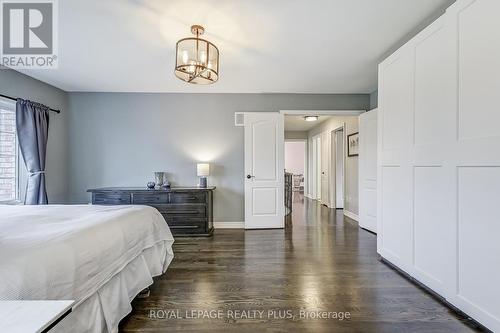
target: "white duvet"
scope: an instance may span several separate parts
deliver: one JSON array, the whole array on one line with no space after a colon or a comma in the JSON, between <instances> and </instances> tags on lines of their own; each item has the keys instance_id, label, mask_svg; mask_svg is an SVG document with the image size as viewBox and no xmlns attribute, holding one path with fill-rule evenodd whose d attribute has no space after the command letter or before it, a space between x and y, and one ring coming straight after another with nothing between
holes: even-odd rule
<instances>
[{"instance_id":1,"label":"white duvet","mask_svg":"<svg viewBox=\"0 0 500 333\"><path fill-rule=\"evenodd\" d=\"M161 257L164 272L173 258L172 246L174 239L165 221L159 212L153 208L144 206L72 206L51 205L47 206L0 206L0 300L55 300L70 299L75 300L77 305L92 295L125 267L146 250L162 244L167 254Z\"/></svg>"}]
</instances>

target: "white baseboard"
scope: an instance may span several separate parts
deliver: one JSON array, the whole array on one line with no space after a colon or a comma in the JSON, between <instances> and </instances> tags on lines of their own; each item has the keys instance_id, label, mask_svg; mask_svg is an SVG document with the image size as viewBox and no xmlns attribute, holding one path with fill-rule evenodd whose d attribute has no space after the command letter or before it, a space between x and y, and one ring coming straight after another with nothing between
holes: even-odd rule
<instances>
[{"instance_id":1,"label":"white baseboard","mask_svg":"<svg viewBox=\"0 0 500 333\"><path fill-rule=\"evenodd\" d=\"M355 214L344 209L344 215L358 222L359 222L359 216Z\"/></svg>"},{"instance_id":2,"label":"white baseboard","mask_svg":"<svg viewBox=\"0 0 500 333\"><path fill-rule=\"evenodd\" d=\"M244 229L245 227L245 222L214 222L214 228L217 229Z\"/></svg>"}]
</instances>

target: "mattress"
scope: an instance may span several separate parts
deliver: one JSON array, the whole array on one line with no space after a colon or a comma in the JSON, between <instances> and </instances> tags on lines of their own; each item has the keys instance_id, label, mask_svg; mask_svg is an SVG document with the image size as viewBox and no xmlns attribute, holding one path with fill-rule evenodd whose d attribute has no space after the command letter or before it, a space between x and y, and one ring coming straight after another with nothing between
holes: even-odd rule
<instances>
[{"instance_id":1,"label":"mattress","mask_svg":"<svg viewBox=\"0 0 500 333\"><path fill-rule=\"evenodd\" d=\"M46 206L0 206L0 289L0 300L60 300L69 299L77 301L74 310L83 303L90 304L107 293L106 299L114 299L109 306L121 307L118 302L126 302L125 307L130 307L129 302L145 285L153 283L151 277L165 272L173 257L172 245L174 240L166 222L156 209L145 206L97 206L87 205L75 206L50 205ZM105 315L118 309L105 309L99 302L99 308L89 307L95 311L100 311L108 331L115 331L119 320L123 317L124 310L120 315Z\"/></svg>"}]
</instances>

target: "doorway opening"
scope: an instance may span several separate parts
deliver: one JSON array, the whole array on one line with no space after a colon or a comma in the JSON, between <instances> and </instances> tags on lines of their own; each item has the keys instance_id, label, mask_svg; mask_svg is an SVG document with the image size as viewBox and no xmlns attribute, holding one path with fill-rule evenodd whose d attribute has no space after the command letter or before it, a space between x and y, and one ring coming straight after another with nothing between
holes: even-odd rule
<instances>
[{"instance_id":1,"label":"doorway opening","mask_svg":"<svg viewBox=\"0 0 500 333\"><path fill-rule=\"evenodd\" d=\"M293 202L303 202L304 198L306 167L307 145L307 139L285 139L285 172L291 175L291 184L292 198Z\"/></svg>"},{"instance_id":2,"label":"doorway opening","mask_svg":"<svg viewBox=\"0 0 500 333\"><path fill-rule=\"evenodd\" d=\"M338 169L342 171L337 178L332 168L334 140L341 145L340 134L331 134L344 124L342 138L358 127L357 116L364 111L320 110L283 110L278 113L270 112L248 112L235 114L235 126L244 126L245 204L245 229L256 229L284 228L284 218L288 211L294 211L285 209L288 202L285 193L289 188L291 194L293 188L304 193L304 197L317 200L331 209L340 206L348 210L353 206L357 211L357 161L346 160L343 164L339 164ZM290 173L285 174L285 140L305 140L306 159L302 179L296 176L295 183L290 179ZM342 185L339 191L331 186L332 182L338 182ZM310 204L306 199L304 205ZM336 201L337 195L341 201ZM337 139L332 135L339 135ZM346 152L343 148L344 158ZM342 145L345 146L346 138Z\"/></svg>"}]
</instances>

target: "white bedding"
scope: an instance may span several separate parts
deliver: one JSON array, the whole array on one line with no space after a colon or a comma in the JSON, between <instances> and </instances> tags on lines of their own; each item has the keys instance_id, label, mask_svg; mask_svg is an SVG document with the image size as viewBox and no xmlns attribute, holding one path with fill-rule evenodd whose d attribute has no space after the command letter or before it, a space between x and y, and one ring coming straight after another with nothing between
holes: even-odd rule
<instances>
[{"instance_id":1,"label":"white bedding","mask_svg":"<svg viewBox=\"0 0 500 333\"><path fill-rule=\"evenodd\" d=\"M18 300L22 299L41 300L52 299L56 300L69 299L76 300L77 305L97 297L98 291L102 294L110 291L112 286L125 283L118 281L130 275L119 274L122 270L136 273L140 271L143 276L142 281L152 281L150 277L163 273L173 258L172 245L174 241L167 224L159 212L153 208L144 206L61 206L51 205L47 206L0 206L0 300ZM125 288L131 299L144 286L138 285ZM98 310L105 313L110 310L102 308ZM116 330L107 323L110 332ZM126 281L129 286L134 281Z\"/></svg>"}]
</instances>

